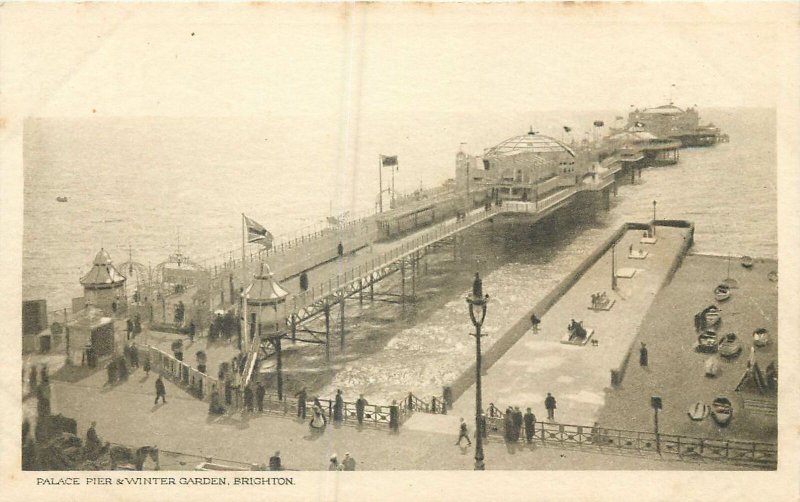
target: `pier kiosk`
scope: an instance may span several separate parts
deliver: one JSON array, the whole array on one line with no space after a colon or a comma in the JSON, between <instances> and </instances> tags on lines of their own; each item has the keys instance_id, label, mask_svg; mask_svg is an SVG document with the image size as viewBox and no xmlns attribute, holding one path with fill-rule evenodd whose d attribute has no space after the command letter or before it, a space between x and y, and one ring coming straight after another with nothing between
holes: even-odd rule
<instances>
[{"instance_id":1,"label":"pier kiosk","mask_svg":"<svg viewBox=\"0 0 800 502\"><path fill-rule=\"evenodd\" d=\"M87 306L90 305L102 310L105 314L110 315L125 311L127 307L127 299L125 291L126 278L116 269L108 253L102 247L95 257L90 271L79 280L84 289L84 296Z\"/></svg>"}]
</instances>

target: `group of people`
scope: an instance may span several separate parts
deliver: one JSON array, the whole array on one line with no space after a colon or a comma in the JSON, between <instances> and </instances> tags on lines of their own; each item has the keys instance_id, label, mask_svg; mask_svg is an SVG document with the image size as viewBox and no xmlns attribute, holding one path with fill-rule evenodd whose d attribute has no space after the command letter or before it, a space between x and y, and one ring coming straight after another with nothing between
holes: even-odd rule
<instances>
[{"instance_id":1,"label":"group of people","mask_svg":"<svg viewBox=\"0 0 800 502\"><path fill-rule=\"evenodd\" d=\"M587 332L583 327L582 322L577 322L572 318L571 321L567 328L569 333L571 334L571 338L573 337L577 337L581 338L586 337Z\"/></svg>"},{"instance_id":2,"label":"group of people","mask_svg":"<svg viewBox=\"0 0 800 502\"><path fill-rule=\"evenodd\" d=\"M333 454L330 458L328 469L330 471L356 471L356 462L354 458L353 458L348 451L340 463L336 454Z\"/></svg>"},{"instance_id":3,"label":"group of people","mask_svg":"<svg viewBox=\"0 0 800 502\"><path fill-rule=\"evenodd\" d=\"M320 401L319 397L314 397L311 406L311 418L309 424L312 429L323 430L328 423L328 416ZM336 395L333 402L331 412L333 424L341 424L345 419L345 404L341 390L337 389ZM307 408L308 394L307 389L304 387L293 396L297 398L297 417L302 420L307 419ZM355 403L356 419L360 427L362 425L366 415L366 408L369 403L361 393Z\"/></svg>"},{"instance_id":4,"label":"group of people","mask_svg":"<svg viewBox=\"0 0 800 502\"><path fill-rule=\"evenodd\" d=\"M598 292L591 295L592 308L602 308L609 304L609 300L605 291L603 292Z\"/></svg>"},{"instance_id":5,"label":"group of people","mask_svg":"<svg viewBox=\"0 0 800 502\"><path fill-rule=\"evenodd\" d=\"M501 413L500 409L496 407L494 403L490 403L487 411L489 419L503 418L503 426L504 440L508 443L520 442L523 432L526 442L530 443L533 439L535 432L536 417L531 408L527 408L524 415L518 406L508 406L505 411ZM555 420L556 398L548 392L544 402L548 420ZM459 428L459 435L456 445L460 446L462 441L466 439L468 447L471 443L466 422L461 417ZM477 433L487 438L487 414L482 414Z\"/></svg>"}]
</instances>

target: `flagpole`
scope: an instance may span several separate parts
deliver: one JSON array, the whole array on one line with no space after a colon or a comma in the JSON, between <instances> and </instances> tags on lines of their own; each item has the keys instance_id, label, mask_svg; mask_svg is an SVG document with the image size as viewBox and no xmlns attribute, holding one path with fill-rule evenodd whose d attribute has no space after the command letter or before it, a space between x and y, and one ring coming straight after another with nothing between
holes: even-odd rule
<instances>
[{"instance_id":1,"label":"flagpole","mask_svg":"<svg viewBox=\"0 0 800 502\"><path fill-rule=\"evenodd\" d=\"M382 155L379 155L379 160L378 164L379 170L379 212L381 213L383 212L382 199L382 192L383 194L382 185Z\"/></svg>"},{"instance_id":2,"label":"flagpole","mask_svg":"<svg viewBox=\"0 0 800 502\"><path fill-rule=\"evenodd\" d=\"M391 189L392 187L391 200L391 208L395 208L395 185L394 180L395 170L397 166L393 166L392 169L392 177L391 184L392 182Z\"/></svg>"}]
</instances>

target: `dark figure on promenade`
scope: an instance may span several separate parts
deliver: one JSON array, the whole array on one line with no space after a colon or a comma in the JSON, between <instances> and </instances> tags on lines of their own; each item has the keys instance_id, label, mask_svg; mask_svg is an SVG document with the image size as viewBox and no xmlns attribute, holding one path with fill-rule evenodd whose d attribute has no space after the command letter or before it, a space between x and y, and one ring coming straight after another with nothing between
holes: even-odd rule
<instances>
[{"instance_id":1,"label":"dark figure on promenade","mask_svg":"<svg viewBox=\"0 0 800 502\"><path fill-rule=\"evenodd\" d=\"M507 407L505 411L504 418L504 440L508 443L513 442L513 411L511 407Z\"/></svg>"},{"instance_id":2,"label":"dark figure on promenade","mask_svg":"<svg viewBox=\"0 0 800 502\"><path fill-rule=\"evenodd\" d=\"M647 367L648 365L648 350L644 342L641 342L640 353L639 362L641 367Z\"/></svg>"},{"instance_id":3,"label":"dark figure on promenade","mask_svg":"<svg viewBox=\"0 0 800 502\"><path fill-rule=\"evenodd\" d=\"M500 413L498 408L492 403L490 403L489 406L488 410L489 414L489 417L494 418L499 417Z\"/></svg>"},{"instance_id":4,"label":"dark figure on promenade","mask_svg":"<svg viewBox=\"0 0 800 502\"><path fill-rule=\"evenodd\" d=\"M133 322L129 317L126 321L126 340L130 340L132 336L134 329L134 324Z\"/></svg>"},{"instance_id":5,"label":"dark figure on promenade","mask_svg":"<svg viewBox=\"0 0 800 502\"><path fill-rule=\"evenodd\" d=\"M114 313L116 313L117 309L117 304L116 300L113 300L111 306L113 314Z\"/></svg>"},{"instance_id":6,"label":"dark figure on promenade","mask_svg":"<svg viewBox=\"0 0 800 502\"><path fill-rule=\"evenodd\" d=\"M22 471L29 471L36 470L37 465L36 446L33 438L30 433L30 423L26 418L22 425Z\"/></svg>"},{"instance_id":7,"label":"dark figure on promenade","mask_svg":"<svg viewBox=\"0 0 800 502\"><path fill-rule=\"evenodd\" d=\"M334 455L330 457L330 459L328 469L330 471L338 471L339 469L339 463L336 455Z\"/></svg>"},{"instance_id":8,"label":"dark figure on promenade","mask_svg":"<svg viewBox=\"0 0 800 502\"><path fill-rule=\"evenodd\" d=\"M308 277L306 272L302 272L300 275L299 279L299 283L301 291L305 291L308 290Z\"/></svg>"},{"instance_id":9,"label":"dark figure on promenade","mask_svg":"<svg viewBox=\"0 0 800 502\"><path fill-rule=\"evenodd\" d=\"M480 277L478 272L476 272L475 277L473 283L472 292L474 298L483 298L482 287L482 281Z\"/></svg>"},{"instance_id":10,"label":"dark figure on promenade","mask_svg":"<svg viewBox=\"0 0 800 502\"><path fill-rule=\"evenodd\" d=\"M124 357L119 359L117 364L118 368L118 376L120 381L127 381L129 375L129 371L128 364Z\"/></svg>"},{"instance_id":11,"label":"dark figure on promenade","mask_svg":"<svg viewBox=\"0 0 800 502\"><path fill-rule=\"evenodd\" d=\"M304 386L299 392L294 395L298 398L297 407L297 417L304 420L306 417L306 408L307 392Z\"/></svg>"},{"instance_id":12,"label":"dark figure on promenade","mask_svg":"<svg viewBox=\"0 0 800 502\"><path fill-rule=\"evenodd\" d=\"M154 404L158 403L159 398L161 398L163 403L166 403L165 395L166 397L166 391L164 383L160 374L155 382L156 396Z\"/></svg>"},{"instance_id":13,"label":"dark figure on promenade","mask_svg":"<svg viewBox=\"0 0 800 502\"><path fill-rule=\"evenodd\" d=\"M244 406L246 410L250 412L254 411L253 404L253 393L252 389L250 385L247 385L244 390Z\"/></svg>"},{"instance_id":14,"label":"dark figure on promenade","mask_svg":"<svg viewBox=\"0 0 800 502\"><path fill-rule=\"evenodd\" d=\"M393 400L390 409L390 424L389 422L390 429L393 433L397 433L399 430L399 407L397 404L396 400Z\"/></svg>"},{"instance_id":15,"label":"dark figure on promenade","mask_svg":"<svg viewBox=\"0 0 800 502\"><path fill-rule=\"evenodd\" d=\"M131 365L134 369L139 367L139 352L138 347L134 344L136 343L132 343L130 349Z\"/></svg>"},{"instance_id":16,"label":"dark figure on promenade","mask_svg":"<svg viewBox=\"0 0 800 502\"><path fill-rule=\"evenodd\" d=\"M226 377L224 387L225 404L229 406L232 404L232 400L233 388L230 379Z\"/></svg>"},{"instance_id":17,"label":"dark figure on promenade","mask_svg":"<svg viewBox=\"0 0 800 502\"><path fill-rule=\"evenodd\" d=\"M196 326L194 322L192 320L189 325L189 332L188 334L190 342L193 342L196 332Z\"/></svg>"},{"instance_id":18,"label":"dark figure on promenade","mask_svg":"<svg viewBox=\"0 0 800 502\"><path fill-rule=\"evenodd\" d=\"M106 370L107 368L107 376L109 385L113 385L117 380L117 365L116 361L112 359L107 365Z\"/></svg>"},{"instance_id":19,"label":"dark figure on promenade","mask_svg":"<svg viewBox=\"0 0 800 502\"><path fill-rule=\"evenodd\" d=\"M515 407L513 415L514 435L514 442L519 441L521 435L523 423L523 415L519 408L520 407Z\"/></svg>"},{"instance_id":20,"label":"dark figure on promenade","mask_svg":"<svg viewBox=\"0 0 800 502\"><path fill-rule=\"evenodd\" d=\"M140 315L136 313L136 317L133 318L133 332L136 336L137 335L142 332L142 318L138 316Z\"/></svg>"},{"instance_id":21,"label":"dark figure on promenade","mask_svg":"<svg viewBox=\"0 0 800 502\"><path fill-rule=\"evenodd\" d=\"M541 322L539 318L534 314L536 313L532 314L530 320L531 320L532 328L534 332L538 332L539 326Z\"/></svg>"},{"instance_id":22,"label":"dark figure on promenade","mask_svg":"<svg viewBox=\"0 0 800 502\"><path fill-rule=\"evenodd\" d=\"M87 458L96 458L97 453L102 448L102 444L96 432L96 422L92 421L90 426L86 434L85 450Z\"/></svg>"},{"instance_id":23,"label":"dark figure on promenade","mask_svg":"<svg viewBox=\"0 0 800 502\"><path fill-rule=\"evenodd\" d=\"M209 413L219 415L224 414L225 410L224 406L222 404L221 399L218 388L214 385L211 395L209 407Z\"/></svg>"},{"instance_id":24,"label":"dark figure on promenade","mask_svg":"<svg viewBox=\"0 0 800 502\"><path fill-rule=\"evenodd\" d=\"M335 402L333 412L333 419L335 423L341 423L343 420L343 413L344 403L342 395L342 391L337 389L337 392L335 398Z\"/></svg>"},{"instance_id":25,"label":"dark figure on promenade","mask_svg":"<svg viewBox=\"0 0 800 502\"><path fill-rule=\"evenodd\" d=\"M31 394L35 393L38 386L38 371L35 365L30 368L29 379L29 393Z\"/></svg>"},{"instance_id":26,"label":"dark figure on promenade","mask_svg":"<svg viewBox=\"0 0 800 502\"><path fill-rule=\"evenodd\" d=\"M556 407L556 399L548 391L545 401L545 407L547 411L549 421L550 420L554 420L554 414Z\"/></svg>"},{"instance_id":27,"label":"dark figure on promenade","mask_svg":"<svg viewBox=\"0 0 800 502\"><path fill-rule=\"evenodd\" d=\"M487 420L487 416L483 412L479 418L479 430L475 433L481 435L481 437L486 438L488 437Z\"/></svg>"},{"instance_id":28,"label":"dark figure on promenade","mask_svg":"<svg viewBox=\"0 0 800 502\"><path fill-rule=\"evenodd\" d=\"M280 454L280 451L276 451L273 456L269 460L269 471L278 471L282 470Z\"/></svg>"},{"instance_id":29,"label":"dark figure on promenade","mask_svg":"<svg viewBox=\"0 0 800 502\"><path fill-rule=\"evenodd\" d=\"M146 374L146 376L149 376L149 373L151 369L151 364L149 356L150 355L146 356L143 364L143 368Z\"/></svg>"},{"instance_id":30,"label":"dark figure on promenade","mask_svg":"<svg viewBox=\"0 0 800 502\"><path fill-rule=\"evenodd\" d=\"M524 421L525 435L527 443L531 443L535 432L534 428L536 419L534 414L532 413L531 408L527 408L526 412L524 416Z\"/></svg>"},{"instance_id":31,"label":"dark figure on promenade","mask_svg":"<svg viewBox=\"0 0 800 502\"><path fill-rule=\"evenodd\" d=\"M37 416L42 417L49 416L51 412L50 400L51 396L49 383L43 382L38 386L37 391Z\"/></svg>"},{"instance_id":32,"label":"dark figure on promenade","mask_svg":"<svg viewBox=\"0 0 800 502\"><path fill-rule=\"evenodd\" d=\"M256 392L255 390L257 406L259 412L263 412L263 404L266 390L264 386L261 382L258 382L256 386Z\"/></svg>"},{"instance_id":33,"label":"dark figure on promenade","mask_svg":"<svg viewBox=\"0 0 800 502\"><path fill-rule=\"evenodd\" d=\"M45 363L41 368L40 373L40 379L43 384L45 384L49 383L49 376L48 367Z\"/></svg>"},{"instance_id":34,"label":"dark figure on promenade","mask_svg":"<svg viewBox=\"0 0 800 502\"><path fill-rule=\"evenodd\" d=\"M344 471L356 471L356 462L354 458L350 456L350 452L346 452L342 462L342 466Z\"/></svg>"},{"instance_id":35,"label":"dark figure on promenade","mask_svg":"<svg viewBox=\"0 0 800 502\"><path fill-rule=\"evenodd\" d=\"M459 434L458 439L456 443L457 447L461 445L461 440L466 439L468 443L468 446L471 446L471 441L468 435L468 429L466 424L463 418L460 419Z\"/></svg>"},{"instance_id":36,"label":"dark figure on promenade","mask_svg":"<svg viewBox=\"0 0 800 502\"><path fill-rule=\"evenodd\" d=\"M342 257L343 255L344 247L343 249L343 245L340 241L339 244L337 246L337 252L338 256Z\"/></svg>"},{"instance_id":37,"label":"dark figure on promenade","mask_svg":"<svg viewBox=\"0 0 800 502\"><path fill-rule=\"evenodd\" d=\"M368 403L366 399L365 399L361 393L355 403L357 420L359 425L363 424L363 421L365 412L365 408Z\"/></svg>"}]
</instances>

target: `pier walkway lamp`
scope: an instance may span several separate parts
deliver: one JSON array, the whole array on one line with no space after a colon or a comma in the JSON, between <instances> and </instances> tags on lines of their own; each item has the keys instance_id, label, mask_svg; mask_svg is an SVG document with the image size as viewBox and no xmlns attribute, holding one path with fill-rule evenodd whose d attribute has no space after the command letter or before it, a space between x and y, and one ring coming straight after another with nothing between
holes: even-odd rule
<instances>
[{"instance_id":1,"label":"pier walkway lamp","mask_svg":"<svg viewBox=\"0 0 800 502\"><path fill-rule=\"evenodd\" d=\"M286 315L285 301L289 294L274 280L273 275L268 265L262 262L259 270L243 293L244 298L246 299L248 311L257 318L256 331L262 340L267 340L273 346L276 356L276 370L278 399L283 400L283 394L281 339L286 336L286 327L285 323ZM245 332L249 334L250 330L245 328ZM249 321L246 325L249 329Z\"/></svg>"},{"instance_id":2,"label":"pier walkway lamp","mask_svg":"<svg viewBox=\"0 0 800 502\"><path fill-rule=\"evenodd\" d=\"M484 295L482 289L482 282L478 273L476 271L473 287L472 295L467 296L466 301L468 305L470 318L472 323L475 328L475 334L470 334L476 338L476 406L475 429L476 433L475 470L485 470L483 448L481 377L481 347L480 342L482 335L481 330L487 311L487 306L489 299L489 294Z\"/></svg>"},{"instance_id":3,"label":"pier walkway lamp","mask_svg":"<svg viewBox=\"0 0 800 502\"><path fill-rule=\"evenodd\" d=\"M653 227L652 231L653 237L655 237L656 231L656 209L657 201L653 199Z\"/></svg>"}]
</instances>

